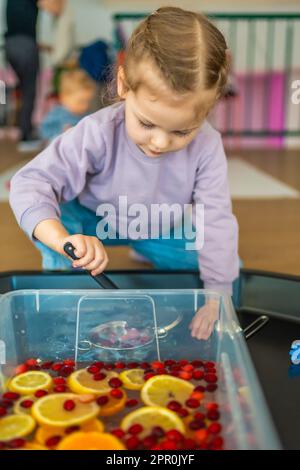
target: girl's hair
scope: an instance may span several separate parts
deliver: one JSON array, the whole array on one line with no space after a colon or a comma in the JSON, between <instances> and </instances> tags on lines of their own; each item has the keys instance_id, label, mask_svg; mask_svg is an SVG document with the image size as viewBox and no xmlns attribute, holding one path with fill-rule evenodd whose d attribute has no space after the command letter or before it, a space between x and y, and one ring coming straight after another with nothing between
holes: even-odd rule
<instances>
[{"instance_id":1,"label":"girl's hair","mask_svg":"<svg viewBox=\"0 0 300 470\"><path fill-rule=\"evenodd\" d=\"M214 24L203 15L195 12L188 11L175 7L161 7L140 23L130 37L126 50L124 68L126 86L135 92L143 81L142 73L137 74L137 65L145 59L150 59L158 68L162 76L171 89L178 93L194 92L202 88L206 90L215 88L217 97L222 96L227 80L228 69L227 46L224 37Z\"/></svg>"}]
</instances>

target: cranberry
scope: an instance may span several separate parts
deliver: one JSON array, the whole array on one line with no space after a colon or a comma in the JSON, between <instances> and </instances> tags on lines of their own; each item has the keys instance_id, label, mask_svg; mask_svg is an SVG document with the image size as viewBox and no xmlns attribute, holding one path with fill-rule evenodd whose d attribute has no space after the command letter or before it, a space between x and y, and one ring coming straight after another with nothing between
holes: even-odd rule
<instances>
[{"instance_id":1,"label":"cranberry","mask_svg":"<svg viewBox=\"0 0 300 470\"><path fill-rule=\"evenodd\" d=\"M126 366L126 364L122 362L117 362L115 365L116 369L124 369Z\"/></svg>"},{"instance_id":2,"label":"cranberry","mask_svg":"<svg viewBox=\"0 0 300 470\"><path fill-rule=\"evenodd\" d=\"M112 390L111 389L110 394L113 398L120 399L123 397L123 391L119 389L118 390L117 388Z\"/></svg>"},{"instance_id":3,"label":"cranberry","mask_svg":"<svg viewBox=\"0 0 300 470\"><path fill-rule=\"evenodd\" d=\"M217 384L215 384L211 383L206 386L206 391L211 392L213 392L218 388Z\"/></svg>"},{"instance_id":4,"label":"cranberry","mask_svg":"<svg viewBox=\"0 0 300 470\"><path fill-rule=\"evenodd\" d=\"M53 361L48 361L41 364L41 369L51 369L53 364Z\"/></svg>"},{"instance_id":5,"label":"cranberry","mask_svg":"<svg viewBox=\"0 0 300 470\"><path fill-rule=\"evenodd\" d=\"M161 444L161 445L164 451L165 450L177 450L177 443L175 441L169 440L167 440L162 443Z\"/></svg>"},{"instance_id":6,"label":"cranberry","mask_svg":"<svg viewBox=\"0 0 300 470\"><path fill-rule=\"evenodd\" d=\"M1 450L5 449L6 445L5 443L0 441L0 450Z\"/></svg>"},{"instance_id":7,"label":"cranberry","mask_svg":"<svg viewBox=\"0 0 300 470\"><path fill-rule=\"evenodd\" d=\"M180 371L179 374L178 374L181 379L188 380L188 381L192 379L192 374L189 372L184 371Z\"/></svg>"},{"instance_id":8,"label":"cranberry","mask_svg":"<svg viewBox=\"0 0 300 470\"><path fill-rule=\"evenodd\" d=\"M11 392L7 392L3 394L3 398L9 400L14 400L12 401L19 399L20 397L21 396L17 393Z\"/></svg>"},{"instance_id":9,"label":"cranberry","mask_svg":"<svg viewBox=\"0 0 300 470\"><path fill-rule=\"evenodd\" d=\"M80 426L73 425L75 426L71 426L65 429L65 434L68 435L74 432L80 431Z\"/></svg>"},{"instance_id":10,"label":"cranberry","mask_svg":"<svg viewBox=\"0 0 300 470\"><path fill-rule=\"evenodd\" d=\"M24 447L24 446L26 442L25 440L20 438L16 438L16 439L11 440L8 444L9 447L13 449L21 448Z\"/></svg>"},{"instance_id":11,"label":"cranberry","mask_svg":"<svg viewBox=\"0 0 300 470\"><path fill-rule=\"evenodd\" d=\"M200 404L199 400L193 398L189 398L191 399L188 399L185 403L187 407L194 409L194 408L198 408L200 405Z\"/></svg>"},{"instance_id":12,"label":"cranberry","mask_svg":"<svg viewBox=\"0 0 300 470\"><path fill-rule=\"evenodd\" d=\"M174 371L179 371L181 370L181 366L180 365L175 363L175 364L170 367L171 370Z\"/></svg>"},{"instance_id":13,"label":"cranberry","mask_svg":"<svg viewBox=\"0 0 300 470\"><path fill-rule=\"evenodd\" d=\"M165 435L165 431L160 426L156 426L152 428L152 430L151 435L156 436L154 437L160 438L164 436Z\"/></svg>"},{"instance_id":14,"label":"cranberry","mask_svg":"<svg viewBox=\"0 0 300 470\"><path fill-rule=\"evenodd\" d=\"M188 372L192 372L194 370L194 366L190 364L185 364L187 365L182 366L182 370Z\"/></svg>"},{"instance_id":15,"label":"cranberry","mask_svg":"<svg viewBox=\"0 0 300 470\"><path fill-rule=\"evenodd\" d=\"M66 392L67 388L65 385L57 385L54 387L54 391L57 393L62 393Z\"/></svg>"},{"instance_id":16,"label":"cranberry","mask_svg":"<svg viewBox=\"0 0 300 470\"><path fill-rule=\"evenodd\" d=\"M171 401L167 404L167 408L171 410L176 412L176 411L180 410L182 406L179 402L175 401Z\"/></svg>"},{"instance_id":17,"label":"cranberry","mask_svg":"<svg viewBox=\"0 0 300 470\"><path fill-rule=\"evenodd\" d=\"M201 360L193 360L191 363L193 366L198 368L199 367L203 367L204 364L203 363Z\"/></svg>"},{"instance_id":18,"label":"cranberry","mask_svg":"<svg viewBox=\"0 0 300 470\"><path fill-rule=\"evenodd\" d=\"M93 380L98 381L104 380L106 378L106 374L105 374L101 372L98 373L93 376Z\"/></svg>"},{"instance_id":19,"label":"cranberry","mask_svg":"<svg viewBox=\"0 0 300 470\"><path fill-rule=\"evenodd\" d=\"M2 417L6 415L7 413L7 412L6 408L2 407L0 407L0 417Z\"/></svg>"},{"instance_id":20,"label":"cranberry","mask_svg":"<svg viewBox=\"0 0 300 470\"><path fill-rule=\"evenodd\" d=\"M92 364L92 365L96 366L100 370L104 367L104 363L99 361L97 361Z\"/></svg>"},{"instance_id":21,"label":"cranberry","mask_svg":"<svg viewBox=\"0 0 300 470\"><path fill-rule=\"evenodd\" d=\"M13 403L11 400L3 399L5 400L1 400L0 403L0 407L6 408L7 409L12 407Z\"/></svg>"},{"instance_id":22,"label":"cranberry","mask_svg":"<svg viewBox=\"0 0 300 470\"><path fill-rule=\"evenodd\" d=\"M48 395L48 392L44 390L37 390L34 395L35 395L36 398L40 398L44 396Z\"/></svg>"},{"instance_id":23,"label":"cranberry","mask_svg":"<svg viewBox=\"0 0 300 470\"><path fill-rule=\"evenodd\" d=\"M150 368L150 364L147 362L142 362L140 365L141 368L145 370Z\"/></svg>"},{"instance_id":24,"label":"cranberry","mask_svg":"<svg viewBox=\"0 0 300 470\"><path fill-rule=\"evenodd\" d=\"M179 442L183 440L183 435L177 430L173 429L168 431L167 430L166 437L169 441L170 440L177 442Z\"/></svg>"},{"instance_id":25,"label":"cranberry","mask_svg":"<svg viewBox=\"0 0 300 470\"><path fill-rule=\"evenodd\" d=\"M189 412L185 408L181 408L181 409L177 411L177 413L180 417L184 418L184 417L188 416Z\"/></svg>"},{"instance_id":26,"label":"cranberry","mask_svg":"<svg viewBox=\"0 0 300 470\"><path fill-rule=\"evenodd\" d=\"M63 365L63 363L54 363L51 368L54 371L60 371L62 369Z\"/></svg>"},{"instance_id":27,"label":"cranberry","mask_svg":"<svg viewBox=\"0 0 300 470\"><path fill-rule=\"evenodd\" d=\"M97 366L93 365L87 368L87 372L93 375L98 374L100 370Z\"/></svg>"},{"instance_id":28,"label":"cranberry","mask_svg":"<svg viewBox=\"0 0 300 470\"><path fill-rule=\"evenodd\" d=\"M72 411L76 406L75 402L72 400L67 400L65 401L63 406L66 411Z\"/></svg>"},{"instance_id":29,"label":"cranberry","mask_svg":"<svg viewBox=\"0 0 300 470\"><path fill-rule=\"evenodd\" d=\"M27 409L31 408L34 402L31 400L25 400L20 403L20 404L22 408Z\"/></svg>"},{"instance_id":30,"label":"cranberry","mask_svg":"<svg viewBox=\"0 0 300 470\"><path fill-rule=\"evenodd\" d=\"M186 365L189 364L189 361L184 359L180 360L178 362L181 367Z\"/></svg>"},{"instance_id":31,"label":"cranberry","mask_svg":"<svg viewBox=\"0 0 300 470\"><path fill-rule=\"evenodd\" d=\"M128 364L128 369L134 369L139 367L139 363L137 362L131 362L129 363Z\"/></svg>"},{"instance_id":32,"label":"cranberry","mask_svg":"<svg viewBox=\"0 0 300 470\"><path fill-rule=\"evenodd\" d=\"M25 364L21 364L17 366L15 370L15 375L19 375L23 373L28 371L29 369L27 365Z\"/></svg>"},{"instance_id":33,"label":"cranberry","mask_svg":"<svg viewBox=\"0 0 300 470\"><path fill-rule=\"evenodd\" d=\"M172 371L171 370L170 375L175 377L179 377L179 372L177 371Z\"/></svg>"},{"instance_id":34,"label":"cranberry","mask_svg":"<svg viewBox=\"0 0 300 470\"><path fill-rule=\"evenodd\" d=\"M61 436L57 435L58 436L53 436L48 439L47 439L45 443L47 447L53 447L57 445L58 445L58 444L62 438Z\"/></svg>"},{"instance_id":35,"label":"cranberry","mask_svg":"<svg viewBox=\"0 0 300 470\"><path fill-rule=\"evenodd\" d=\"M212 421L216 421L220 418L220 414L219 411L215 410L209 410L207 413L207 418Z\"/></svg>"},{"instance_id":36,"label":"cranberry","mask_svg":"<svg viewBox=\"0 0 300 470\"><path fill-rule=\"evenodd\" d=\"M196 444L194 440L189 438L185 438L183 442L182 447L184 450L192 450L196 448Z\"/></svg>"},{"instance_id":37,"label":"cranberry","mask_svg":"<svg viewBox=\"0 0 300 470\"><path fill-rule=\"evenodd\" d=\"M75 361L70 359L66 359L65 361L64 359L64 365L66 366L75 367Z\"/></svg>"},{"instance_id":38,"label":"cranberry","mask_svg":"<svg viewBox=\"0 0 300 470\"><path fill-rule=\"evenodd\" d=\"M112 434L118 438L121 439L125 436L125 432L122 429L118 428L119 429L115 429L111 431L111 435Z\"/></svg>"},{"instance_id":39,"label":"cranberry","mask_svg":"<svg viewBox=\"0 0 300 470\"><path fill-rule=\"evenodd\" d=\"M58 378L54 378L53 381L55 385L64 385L66 382L65 378L61 377L56 377Z\"/></svg>"},{"instance_id":40,"label":"cranberry","mask_svg":"<svg viewBox=\"0 0 300 470\"><path fill-rule=\"evenodd\" d=\"M195 419L189 423L189 428L192 430L198 430L204 428L205 428L205 424L202 420L198 419Z\"/></svg>"},{"instance_id":41,"label":"cranberry","mask_svg":"<svg viewBox=\"0 0 300 470\"><path fill-rule=\"evenodd\" d=\"M171 359L169 360L165 360L164 362L165 366L169 367L174 365L175 363L176 365L176 361Z\"/></svg>"},{"instance_id":42,"label":"cranberry","mask_svg":"<svg viewBox=\"0 0 300 470\"><path fill-rule=\"evenodd\" d=\"M205 369L210 369L215 368L215 363L211 361L207 361L209 362L205 362L204 365Z\"/></svg>"},{"instance_id":43,"label":"cranberry","mask_svg":"<svg viewBox=\"0 0 300 470\"><path fill-rule=\"evenodd\" d=\"M37 365L37 360L35 359L28 359L25 364L30 367L33 367Z\"/></svg>"},{"instance_id":44,"label":"cranberry","mask_svg":"<svg viewBox=\"0 0 300 470\"><path fill-rule=\"evenodd\" d=\"M164 369L164 364L162 362L158 361L154 361L151 363L151 367L155 370L162 369Z\"/></svg>"},{"instance_id":45,"label":"cranberry","mask_svg":"<svg viewBox=\"0 0 300 470\"><path fill-rule=\"evenodd\" d=\"M194 415L194 418L197 420L204 420L205 418L205 414L200 412L196 412Z\"/></svg>"},{"instance_id":46,"label":"cranberry","mask_svg":"<svg viewBox=\"0 0 300 470\"><path fill-rule=\"evenodd\" d=\"M126 407L134 407L138 405L138 400L134 399L130 399L126 401Z\"/></svg>"},{"instance_id":47,"label":"cranberry","mask_svg":"<svg viewBox=\"0 0 300 470\"><path fill-rule=\"evenodd\" d=\"M197 371L193 371L193 375L192 373L193 379L197 380L201 380L204 376L204 372L199 370L195 370Z\"/></svg>"},{"instance_id":48,"label":"cranberry","mask_svg":"<svg viewBox=\"0 0 300 470\"><path fill-rule=\"evenodd\" d=\"M209 383L215 383L217 382L217 378L216 374L208 373L204 375L204 380Z\"/></svg>"},{"instance_id":49,"label":"cranberry","mask_svg":"<svg viewBox=\"0 0 300 470\"><path fill-rule=\"evenodd\" d=\"M128 450L132 450L137 449L140 444L140 440L135 436L132 436L126 440L126 446Z\"/></svg>"},{"instance_id":50,"label":"cranberry","mask_svg":"<svg viewBox=\"0 0 300 470\"><path fill-rule=\"evenodd\" d=\"M109 364L104 364L104 369L107 370L113 370L115 367L115 365L111 363L107 363Z\"/></svg>"},{"instance_id":51,"label":"cranberry","mask_svg":"<svg viewBox=\"0 0 300 470\"><path fill-rule=\"evenodd\" d=\"M166 369L157 369L157 375L168 375L168 371L167 373Z\"/></svg>"},{"instance_id":52,"label":"cranberry","mask_svg":"<svg viewBox=\"0 0 300 470\"><path fill-rule=\"evenodd\" d=\"M101 396L99 396L96 401L97 401L97 404L101 406L102 406L108 403L109 399L109 397L105 395Z\"/></svg>"},{"instance_id":53,"label":"cranberry","mask_svg":"<svg viewBox=\"0 0 300 470\"><path fill-rule=\"evenodd\" d=\"M113 388L118 388L122 386L122 382L119 378L115 377L113 378L111 378L108 383L109 383L109 386Z\"/></svg>"},{"instance_id":54,"label":"cranberry","mask_svg":"<svg viewBox=\"0 0 300 470\"><path fill-rule=\"evenodd\" d=\"M153 373L148 373L144 375L144 380L146 381L151 378L155 376L157 374Z\"/></svg>"},{"instance_id":55,"label":"cranberry","mask_svg":"<svg viewBox=\"0 0 300 470\"><path fill-rule=\"evenodd\" d=\"M198 392L203 392L207 389L203 386L201 385L197 385L199 386L196 386L194 390Z\"/></svg>"},{"instance_id":56,"label":"cranberry","mask_svg":"<svg viewBox=\"0 0 300 470\"><path fill-rule=\"evenodd\" d=\"M128 432L128 433L132 435L136 435L142 432L144 428L143 427L142 425L138 424L133 424L133 425L129 427Z\"/></svg>"},{"instance_id":57,"label":"cranberry","mask_svg":"<svg viewBox=\"0 0 300 470\"><path fill-rule=\"evenodd\" d=\"M157 438L155 436L149 435L151 436L148 436L142 441L143 445L146 449L149 449L156 445L157 441Z\"/></svg>"},{"instance_id":58,"label":"cranberry","mask_svg":"<svg viewBox=\"0 0 300 470\"><path fill-rule=\"evenodd\" d=\"M222 427L220 423L213 423L209 425L208 430L211 434L218 434L222 429Z\"/></svg>"},{"instance_id":59,"label":"cranberry","mask_svg":"<svg viewBox=\"0 0 300 470\"><path fill-rule=\"evenodd\" d=\"M74 367L66 365L64 366L63 366L60 372L60 373L63 377L67 377L73 373L74 371Z\"/></svg>"},{"instance_id":60,"label":"cranberry","mask_svg":"<svg viewBox=\"0 0 300 470\"><path fill-rule=\"evenodd\" d=\"M213 403L207 403L205 404L205 408L210 411L211 410L218 410L219 407L217 403L211 402Z\"/></svg>"},{"instance_id":61,"label":"cranberry","mask_svg":"<svg viewBox=\"0 0 300 470\"><path fill-rule=\"evenodd\" d=\"M223 438L219 436L217 437L215 437L209 445L209 449L214 450L221 450L223 446L224 442Z\"/></svg>"}]
</instances>

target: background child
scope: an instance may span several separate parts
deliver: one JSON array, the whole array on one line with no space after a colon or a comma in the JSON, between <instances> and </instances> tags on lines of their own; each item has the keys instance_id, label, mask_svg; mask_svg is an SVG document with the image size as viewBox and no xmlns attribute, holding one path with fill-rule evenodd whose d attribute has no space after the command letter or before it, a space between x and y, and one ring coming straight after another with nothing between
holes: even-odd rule
<instances>
[{"instance_id":1,"label":"background child","mask_svg":"<svg viewBox=\"0 0 300 470\"><path fill-rule=\"evenodd\" d=\"M205 288L231 294L233 282L239 275L238 242L238 226L232 211L227 176L227 163L220 135L206 120L207 115L225 89L227 73L227 47L223 35L205 16L177 8L161 8L141 22L130 38L124 66L119 68L117 78L119 103L109 106L82 120L79 124L56 139L39 155L16 174L12 181L10 202L19 223L33 241L39 241L44 260L44 267L58 267L51 262L66 264L63 247L67 241L75 245L78 261L73 262L73 267L83 267L95 275L103 271L108 263L108 257L103 244L96 235L97 218L95 214L99 205L110 203L116 210L116 218L109 221L114 229L119 221L118 200L126 195L128 207L137 203L142 204L149 213L154 204L164 204L167 208L175 204L182 208L187 204L204 204L205 215L204 236L204 245L200 250L189 251L185 249L186 238L177 239L171 236L166 240L161 234L155 238L129 240L135 250L150 259L156 267L176 269L198 268ZM210 300L199 309L190 326L194 337L206 339L210 336L219 310L218 302ZM128 217L118 230L128 229L132 219Z\"/></svg>"},{"instance_id":2,"label":"background child","mask_svg":"<svg viewBox=\"0 0 300 470\"><path fill-rule=\"evenodd\" d=\"M96 83L82 70L65 71L61 76L59 90L59 105L54 106L44 119L41 125L40 132L42 138L46 140L51 140L59 135L71 127L75 126L89 111L96 92Z\"/></svg>"}]
</instances>

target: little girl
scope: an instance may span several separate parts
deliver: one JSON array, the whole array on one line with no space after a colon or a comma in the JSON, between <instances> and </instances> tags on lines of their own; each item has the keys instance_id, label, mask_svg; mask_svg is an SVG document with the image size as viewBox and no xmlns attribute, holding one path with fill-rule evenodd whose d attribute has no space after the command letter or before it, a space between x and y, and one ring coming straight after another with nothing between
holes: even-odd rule
<instances>
[{"instance_id":1,"label":"little girl","mask_svg":"<svg viewBox=\"0 0 300 470\"><path fill-rule=\"evenodd\" d=\"M57 138L39 155L12 178L10 202L18 222L32 240L41 247L45 268L58 267L50 261L58 258L65 263L63 247L66 242L72 242L78 259L72 266L88 269L94 275L104 271L109 261L103 244L96 234L96 211L99 205L110 204L116 208L116 221L110 221L113 226L118 223L120 198L127 198L128 206L139 203L148 210L156 204L183 207L187 204L204 204L204 243L200 250L185 251L185 239L168 239L164 236L149 239L130 237L136 251L151 260L156 267L184 269L198 267L205 288L228 294L232 294L232 284L239 272L237 223L232 211L227 179L227 164L220 135L206 120L207 115L223 92L227 75L227 47L223 35L207 18L197 13L171 7L164 7L147 17L134 31L128 43L125 62L117 71L117 84L118 102L85 118L76 126ZM193 338L208 339L218 314L218 302L210 301L198 310L190 326ZM127 228L133 220L129 217L121 226Z\"/></svg>"}]
</instances>

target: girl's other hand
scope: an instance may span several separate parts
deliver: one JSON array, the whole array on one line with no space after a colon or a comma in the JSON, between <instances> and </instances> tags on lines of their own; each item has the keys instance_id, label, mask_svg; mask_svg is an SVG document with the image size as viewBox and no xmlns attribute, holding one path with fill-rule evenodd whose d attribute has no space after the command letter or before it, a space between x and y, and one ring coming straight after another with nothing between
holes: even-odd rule
<instances>
[{"instance_id":1,"label":"girl's other hand","mask_svg":"<svg viewBox=\"0 0 300 470\"><path fill-rule=\"evenodd\" d=\"M65 243L70 242L75 248L75 254L79 259L72 262L73 268L83 268L91 272L94 277L104 271L109 261L108 256L101 241L97 237L81 235L82 234L77 234L66 237L62 241L61 252L63 252L63 247Z\"/></svg>"},{"instance_id":2,"label":"girl's other hand","mask_svg":"<svg viewBox=\"0 0 300 470\"><path fill-rule=\"evenodd\" d=\"M211 299L206 302L206 304L198 310L191 322L189 327L191 331L191 336L198 339L202 339L207 340L210 336L213 330L215 322L219 319L219 301L217 300Z\"/></svg>"}]
</instances>

